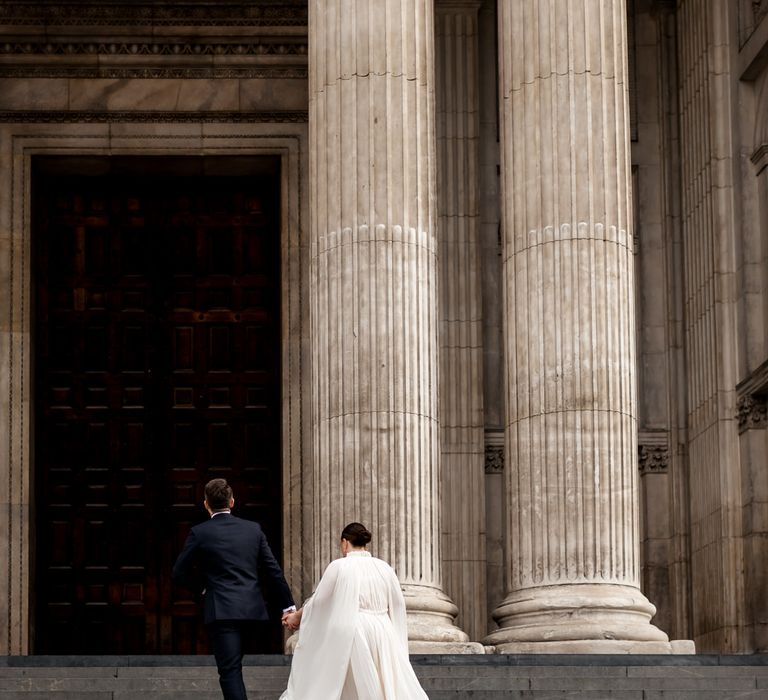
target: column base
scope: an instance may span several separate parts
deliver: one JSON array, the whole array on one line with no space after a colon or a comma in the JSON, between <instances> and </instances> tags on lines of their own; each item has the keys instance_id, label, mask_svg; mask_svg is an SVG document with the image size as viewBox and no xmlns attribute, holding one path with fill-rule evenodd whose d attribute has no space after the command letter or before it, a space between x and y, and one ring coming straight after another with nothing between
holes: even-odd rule
<instances>
[{"instance_id":1,"label":"column base","mask_svg":"<svg viewBox=\"0 0 768 700\"><path fill-rule=\"evenodd\" d=\"M442 655L475 654L486 654L485 647L481 644L476 642L456 643L409 641L408 645L410 654L417 655L425 655L438 654Z\"/></svg>"},{"instance_id":2,"label":"column base","mask_svg":"<svg viewBox=\"0 0 768 700\"><path fill-rule=\"evenodd\" d=\"M586 640L582 641L564 641L550 642L497 644L494 649L494 653L499 654L613 654L617 655L626 654L644 654L665 655L674 653L670 642L630 642L618 640Z\"/></svg>"},{"instance_id":3,"label":"column base","mask_svg":"<svg viewBox=\"0 0 768 700\"><path fill-rule=\"evenodd\" d=\"M496 653L609 653L672 654L672 647L666 634L650 623L656 609L637 588L629 585L589 583L585 584L569 584L523 589L510 594L492 615L500 627L485 639L483 643L496 647Z\"/></svg>"},{"instance_id":4,"label":"column base","mask_svg":"<svg viewBox=\"0 0 768 700\"><path fill-rule=\"evenodd\" d=\"M470 641L468 635L455 625L455 619L459 609L439 588L410 584L404 584L402 588L406 604L408 629L409 651L414 654L485 654L484 645Z\"/></svg>"}]
</instances>

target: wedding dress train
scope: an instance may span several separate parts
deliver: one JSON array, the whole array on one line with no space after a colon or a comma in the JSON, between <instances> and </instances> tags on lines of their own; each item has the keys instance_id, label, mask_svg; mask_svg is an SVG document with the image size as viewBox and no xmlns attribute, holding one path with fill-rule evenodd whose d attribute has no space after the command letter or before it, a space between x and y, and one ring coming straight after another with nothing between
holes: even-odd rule
<instances>
[{"instance_id":1,"label":"wedding dress train","mask_svg":"<svg viewBox=\"0 0 768 700\"><path fill-rule=\"evenodd\" d=\"M327 568L313 596L305 603L287 690L281 695L281 700L428 700L410 664L408 653L405 604L397 576L388 564L364 551L351 551L346 557L333 561Z\"/></svg>"}]
</instances>

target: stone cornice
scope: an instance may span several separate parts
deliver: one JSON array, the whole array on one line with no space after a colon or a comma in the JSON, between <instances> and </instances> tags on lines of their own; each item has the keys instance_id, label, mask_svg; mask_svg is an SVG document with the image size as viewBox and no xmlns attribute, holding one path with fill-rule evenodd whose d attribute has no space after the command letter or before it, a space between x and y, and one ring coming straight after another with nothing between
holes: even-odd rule
<instances>
[{"instance_id":1,"label":"stone cornice","mask_svg":"<svg viewBox=\"0 0 768 700\"><path fill-rule=\"evenodd\" d=\"M307 37L260 36L244 41L242 37L222 36L193 38L136 36L129 39L90 41L37 38L21 40L0 40L0 76L20 78L190 78L300 78L307 79Z\"/></svg>"},{"instance_id":2,"label":"stone cornice","mask_svg":"<svg viewBox=\"0 0 768 700\"><path fill-rule=\"evenodd\" d=\"M208 41L203 39L170 41L53 41L0 41L0 55L29 56L128 56L169 57L224 56L244 57L265 56L307 56L307 44L305 40L293 42L288 42L283 38L271 41L265 37L256 42Z\"/></svg>"},{"instance_id":3,"label":"stone cornice","mask_svg":"<svg viewBox=\"0 0 768 700\"><path fill-rule=\"evenodd\" d=\"M0 5L0 26L43 26L48 29L56 27L121 26L221 26L244 27L275 26L307 26L307 0L261 0L257 3L251 2L213 2L189 0L182 2L167 1L162 3L150 2L134 2L107 0L76 2L45 3L22 0L5 0Z\"/></svg>"},{"instance_id":4,"label":"stone cornice","mask_svg":"<svg viewBox=\"0 0 768 700\"><path fill-rule=\"evenodd\" d=\"M162 123L190 122L197 123L271 123L303 123L308 121L308 113L304 111L234 112L200 111L189 112L167 111L119 111L101 112L79 111L0 111L0 123L111 123L115 122Z\"/></svg>"},{"instance_id":5,"label":"stone cornice","mask_svg":"<svg viewBox=\"0 0 768 700\"><path fill-rule=\"evenodd\" d=\"M13 78L94 78L117 79L203 79L207 78L226 79L307 79L308 69L302 66L293 67L275 66L211 66L181 67L177 65L124 67L118 66L62 66L58 65L40 66L18 65L4 66L0 65L0 77Z\"/></svg>"}]
</instances>

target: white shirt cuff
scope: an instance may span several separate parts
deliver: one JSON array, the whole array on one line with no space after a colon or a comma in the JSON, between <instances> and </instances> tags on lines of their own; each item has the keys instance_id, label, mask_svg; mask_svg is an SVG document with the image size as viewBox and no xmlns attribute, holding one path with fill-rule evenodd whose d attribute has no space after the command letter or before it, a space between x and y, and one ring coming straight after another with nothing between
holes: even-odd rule
<instances>
[{"instance_id":1,"label":"white shirt cuff","mask_svg":"<svg viewBox=\"0 0 768 700\"><path fill-rule=\"evenodd\" d=\"M297 609L295 605L294 605L287 608L283 609L283 613L295 612Z\"/></svg>"}]
</instances>

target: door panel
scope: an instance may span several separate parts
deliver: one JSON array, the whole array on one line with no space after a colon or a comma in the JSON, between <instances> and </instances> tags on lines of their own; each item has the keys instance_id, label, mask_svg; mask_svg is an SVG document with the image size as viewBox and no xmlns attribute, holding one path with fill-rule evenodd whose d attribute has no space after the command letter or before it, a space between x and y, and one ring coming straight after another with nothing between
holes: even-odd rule
<instances>
[{"instance_id":1,"label":"door panel","mask_svg":"<svg viewBox=\"0 0 768 700\"><path fill-rule=\"evenodd\" d=\"M261 521L278 556L280 539L279 246L277 176L245 178L189 176L175 178L108 174L97 177L49 177L42 173L35 178L36 360L37 587L35 636L37 653L207 653L196 599L170 582L170 570L190 527L202 519L202 488L207 479L222 475L234 485L238 515ZM279 651L279 627L256 650Z\"/></svg>"}]
</instances>

